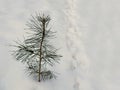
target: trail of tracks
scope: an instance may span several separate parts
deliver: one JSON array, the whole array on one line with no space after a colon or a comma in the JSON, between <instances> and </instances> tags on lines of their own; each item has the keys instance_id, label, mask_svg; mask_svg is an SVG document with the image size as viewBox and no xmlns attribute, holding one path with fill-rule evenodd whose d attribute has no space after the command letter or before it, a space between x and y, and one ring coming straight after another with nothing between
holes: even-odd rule
<instances>
[{"instance_id":1,"label":"trail of tracks","mask_svg":"<svg viewBox=\"0 0 120 90\"><path fill-rule=\"evenodd\" d=\"M66 44L69 51L71 55L70 55L72 59L71 59L70 63L71 61L71 65L70 68L74 71L72 72L77 74L76 75L74 78L75 84L74 82L73 88L74 86L74 90L80 90L80 84L83 82L79 81L84 78L84 74L86 73L89 66L89 61L86 54L84 49L85 49L81 39L82 35L81 37L82 34L78 25L77 24L78 18L79 20L79 16L77 12L77 4L76 6L77 0L67 0L67 7L65 12L66 18L67 16L66 23L67 25L68 23L68 26L66 34Z\"/></svg>"}]
</instances>

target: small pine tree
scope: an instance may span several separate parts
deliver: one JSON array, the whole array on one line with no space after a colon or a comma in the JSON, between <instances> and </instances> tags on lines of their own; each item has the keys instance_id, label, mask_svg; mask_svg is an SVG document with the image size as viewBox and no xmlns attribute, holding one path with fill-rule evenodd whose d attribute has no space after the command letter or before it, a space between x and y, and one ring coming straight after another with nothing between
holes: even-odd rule
<instances>
[{"instance_id":1,"label":"small pine tree","mask_svg":"<svg viewBox=\"0 0 120 90\"><path fill-rule=\"evenodd\" d=\"M30 74L34 74L38 79L39 83L41 80L45 80L54 78L57 76L50 70L48 70L49 67L54 65L57 62L59 62L61 55L58 55L56 54L57 50L58 49L56 49L51 45L50 44L50 39L54 36L54 32L52 31L51 30L48 26L51 19L50 16L46 16L43 14L44 15L36 14L36 15L31 17L33 18L28 21L30 22L27 22L28 29L32 32L28 37L28 38L24 40L22 44L18 42L17 41L17 45L13 45L18 48L15 50L13 55L15 56L16 60L20 61L26 64L27 66L27 72L28 70Z\"/></svg>"}]
</instances>

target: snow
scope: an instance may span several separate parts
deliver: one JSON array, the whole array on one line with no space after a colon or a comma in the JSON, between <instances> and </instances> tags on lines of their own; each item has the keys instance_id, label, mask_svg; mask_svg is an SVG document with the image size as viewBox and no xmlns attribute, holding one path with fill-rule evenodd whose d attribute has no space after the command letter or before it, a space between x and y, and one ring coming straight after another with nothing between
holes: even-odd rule
<instances>
[{"instance_id":1,"label":"snow","mask_svg":"<svg viewBox=\"0 0 120 90\"><path fill-rule=\"evenodd\" d=\"M11 0L13 1L7 0L0 0L0 27L1 25L0 34L0 90L120 90L120 60L119 62L120 57L119 52L120 54L120 30L119 32L120 26L120 0ZM53 30L57 31L57 38L55 38L54 44L60 49L59 53L63 56L60 63L55 66L55 71L59 72L57 80L55 79L39 83L26 74L25 70L25 66L21 63L16 61L11 55L11 47L8 45L13 43L12 42L18 38L23 41L23 35L25 35L26 30L24 30L26 22L30 17L30 15L36 12L43 12L50 15L52 19L51 25Z\"/></svg>"}]
</instances>

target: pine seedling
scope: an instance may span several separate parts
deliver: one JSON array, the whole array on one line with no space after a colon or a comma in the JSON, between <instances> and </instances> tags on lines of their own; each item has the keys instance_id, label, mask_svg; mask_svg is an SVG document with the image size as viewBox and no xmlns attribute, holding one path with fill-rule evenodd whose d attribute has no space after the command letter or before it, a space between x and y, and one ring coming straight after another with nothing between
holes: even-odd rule
<instances>
[{"instance_id":1,"label":"pine seedling","mask_svg":"<svg viewBox=\"0 0 120 90\"><path fill-rule=\"evenodd\" d=\"M27 23L28 30L30 30L30 35L21 43L17 42L17 45L14 45L16 48L13 55L15 56L16 60L20 61L26 64L27 66L27 70L30 75L35 75L37 77L39 82L42 80L45 80L54 78L57 76L52 72L54 71L49 70L49 67L54 66L56 62L57 63L59 62L61 55L57 55L57 49L53 48L55 47L51 45L50 42L54 36L55 34L56 33L52 31L50 27L49 29L49 24L51 20L50 16L48 14L48 16L37 14L34 16L32 16L32 17Z\"/></svg>"}]
</instances>

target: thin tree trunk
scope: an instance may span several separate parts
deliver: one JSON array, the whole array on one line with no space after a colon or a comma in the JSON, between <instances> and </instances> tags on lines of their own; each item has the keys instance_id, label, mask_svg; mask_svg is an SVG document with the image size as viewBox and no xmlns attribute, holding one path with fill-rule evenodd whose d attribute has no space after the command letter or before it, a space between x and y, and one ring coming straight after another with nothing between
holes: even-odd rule
<instances>
[{"instance_id":1,"label":"thin tree trunk","mask_svg":"<svg viewBox=\"0 0 120 90\"><path fill-rule=\"evenodd\" d=\"M42 23L43 25L42 38L40 44L40 53L39 66L39 73L38 80L40 83L41 79L41 76L40 78L41 72L41 67L42 55L42 46L45 35L45 22L44 19Z\"/></svg>"}]
</instances>

